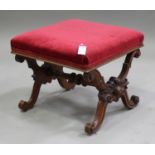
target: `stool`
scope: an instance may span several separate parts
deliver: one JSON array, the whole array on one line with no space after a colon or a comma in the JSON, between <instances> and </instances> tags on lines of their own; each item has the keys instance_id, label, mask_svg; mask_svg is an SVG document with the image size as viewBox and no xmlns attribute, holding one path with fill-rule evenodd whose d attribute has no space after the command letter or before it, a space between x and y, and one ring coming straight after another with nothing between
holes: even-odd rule
<instances>
[{"instance_id":1,"label":"stool","mask_svg":"<svg viewBox=\"0 0 155 155\"><path fill-rule=\"evenodd\" d=\"M83 20L72 19L63 21L25 33L18 35L11 40L11 44L12 52L15 56L16 61L21 63L25 61L27 62L29 68L33 69L33 75L34 83L31 96L28 101L20 101L19 108L24 112L34 107L42 84L50 83L53 80L58 80L60 86L67 90L74 89L75 85L92 86L98 90L98 103L94 120L91 122L86 124L85 130L89 135L97 131L101 125L103 121L108 103L115 101L116 103L120 98L127 109L132 109L139 103L139 97L134 95L129 98L127 90L128 81L127 77L133 58L138 58L140 55L140 49L143 45L144 36L141 32L131 29L123 27L110 25L101 23L97 23ZM117 77L111 77L106 83L104 78L96 68L124 55L126 56L121 72ZM66 67L81 71L81 74L71 73L65 73L62 67ZM45 62L40 67L37 63L37 59Z\"/></svg>"}]
</instances>

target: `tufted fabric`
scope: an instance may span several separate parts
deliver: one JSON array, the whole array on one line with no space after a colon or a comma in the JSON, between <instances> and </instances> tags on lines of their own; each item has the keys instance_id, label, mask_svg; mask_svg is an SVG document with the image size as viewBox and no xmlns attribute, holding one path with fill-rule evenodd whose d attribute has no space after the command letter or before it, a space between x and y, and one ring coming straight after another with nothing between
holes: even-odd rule
<instances>
[{"instance_id":1,"label":"tufted fabric","mask_svg":"<svg viewBox=\"0 0 155 155\"><path fill-rule=\"evenodd\" d=\"M100 23L90 22L89 21L73 19L74 20L67 20L60 22L28 32L22 34L15 37L11 40L12 53L21 55L57 64L70 67L84 71L91 70L112 60L121 56L135 49L140 48L143 44L144 37L142 33L132 29L116 26L109 25ZM79 55L78 52L79 47L82 43L86 48L85 55Z\"/></svg>"}]
</instances>

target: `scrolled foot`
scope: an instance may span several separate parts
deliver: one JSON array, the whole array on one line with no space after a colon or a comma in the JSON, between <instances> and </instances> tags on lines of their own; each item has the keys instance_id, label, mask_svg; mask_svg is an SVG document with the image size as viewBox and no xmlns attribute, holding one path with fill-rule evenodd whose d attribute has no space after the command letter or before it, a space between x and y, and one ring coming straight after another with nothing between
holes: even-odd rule
<instances>
[{"instance_id":1,"label":"scrolled foot","mask_svg":"<svg viewBox=\"0 0 155 155\"><path fill-rule=\"evenodd\" d=\"M94 122L90 122L92 123L87 123L85 127L85 131L88 135L92 135L94 133L98 130L98 127L96 123Z\"/></svg>"},{"instance_id":2,"label":"scrolled foot","mask_svg":"<svg viewBox=\"0 0 155 155\"><path fill-rule=\"evenodd\" d=\"M139 102L139 97L134 95L132 97L131 95L131 100L134 104L136 107Z\"/></svg>"},{"instance_id":3,"label":"scrolled foot","mask_svg":"<svg viewBox=\"0 0 155 155\"><path fill-rule=\"evenodd\" d=\"M94 121L91 122L86 124L85 128L85 132L89 135L93 134L93 133L97 132L97 131L100 127L103 121L105 115L107 104L108 103L104 103L106 102L100 100L98 103L96 111L96 113Z\"/></svg>"},{"instance_id":4,"label":"scrolled foot","mask_svg":"<svg viewBox=\"0 0 155 155\"><path fill-rule=\"evenodd\" d=\"M29 103L30 102L28 102L21 100L18 105L19 108L24 112L28 111L28 110L33 108L34 105Z\"/></svg>"},{"instance_id":5,"label":"scrolled foot","mask_svg":"<svg viewBox=\"0 0 155 155\"><path fill-rule=\"evenodd\" d=\"M123 103L128 110L129 108L129 110L134 108L138 105L139 101L139 97L134 95L130 97L132 98L129 99L127 91L125 91L125 92L121 98L123 102Z\"/></svg>"},{"instance_id":6,"label":"scrolled foot","mask_svg":"<svg viewBox=\"0 0 155 155\"><path fill-rule=\"evenodd\" d=\"M126 104L124 104L127 109L129 109L129 110L134 108L138 105L139 101L139 97L133 95L130 99L128 103Z\"/></svg>"}]
</instances>

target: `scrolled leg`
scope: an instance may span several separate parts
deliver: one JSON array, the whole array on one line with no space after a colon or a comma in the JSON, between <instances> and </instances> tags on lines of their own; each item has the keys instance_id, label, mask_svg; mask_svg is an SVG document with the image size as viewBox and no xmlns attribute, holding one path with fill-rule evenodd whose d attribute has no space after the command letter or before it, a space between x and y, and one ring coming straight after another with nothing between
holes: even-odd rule
<instances>
[{"instance_id":1,"label":"scrolled leg","mask_svg":"<svg viewBox=\"0 0 155 155\"><path fill-rule=\"evenodd\" d=\"M38 80L37 79L34 83L32 93L30 98L29 101L25 101L21 100L19 103L18 107L24 112L26 112L28 110L33 108L35 104L39 94L40 90L40 89L42 82Z\"/></svg>"},{"instance_id":2,"label":"scrolled leg","mask_svg":"<svg viewBox=\"0 0 155 155\"><path fill-rule=\"evenodd\" d=\"M99 92L99 101L97 106L96 111L95 117L93 121L86 124L85 127L85 132L89 135L93 134L93 133L97 132L97 131L100 127L103 121L105 114L108 102L106 101L104 97L102 99L101 95L102 96L101 94L102 90L106 90L107 89L107 85L104 80L104 78L100 73L98 70L94 70L90 72L85 74L84 77L84 83L87 83L89 85L96 87L96 88Z\"/></svg>"},{"instance_id":3,"label":"scrolled leg","mask_svg":"<svg viewBox=\"0 0 155 155\"><path fill-rule=\"evenodd\" d=\"M52 78L52 75L49 75L49 72L51 72L51 69L49 65L45 63L40 67L38 65L36 61L36 60L16 55L16 61L21 62L21 63L25 61L25 59L27 63L29 68L31 68L33 70L33 74L32 76L34 80L34 83L30 99L27 101L25 101L21 100L18 105L18 106L22 111L26 112L28 110L33 108L36 102L40 91L41 85L47 83L47 82L51 82Z\"/></svg>"},{"instance_id":4,"label":"scrolled leg","mask_svg":"<svg viewBox=\"0 0 155 155\"><path fill-rule=\"evenodd\" d=\"M132 63L134 57L137 58L141 55L141 53L139 49L136 50L128 54L127 55L125 61L123 65L122 70L119 76L118 75L118 79L122 81L127 78L128 73ZM127 90L127 86L126 89L125 88L121 96L121 98L123 103L127 109L132 109L137 106L137 105L139 102L139 97L134 95L129 99L128 93Z\"/></svg>"},{"instance_id":5,"label":"scrolled leg","mask_svg":"<svg viewBox=\"0 0 155 155\"><path fill-rule=\"evenodd\" d=\"M122 69L118 77L118 78L122 80L126 78L129 72L129 70L131 67L132 62L134 57L137 58L139 58L141 54L140 49L138 49L128 54L127 55L124 62Z\"/></svg>"},{"instance_id":6,"label":"scrolled leg","mask_svg":"<svg viewBox=\"0 0 155 155\"><path fill-rule=\"evenodd\" d=\"M97 106L96 113L94 121L91 122L86 124L85 128L85 132L90 135L96 132L100 127L103 121L105 114L107 106L107 104L102 101L99 101Z\"/></svg>"}]
</instances>

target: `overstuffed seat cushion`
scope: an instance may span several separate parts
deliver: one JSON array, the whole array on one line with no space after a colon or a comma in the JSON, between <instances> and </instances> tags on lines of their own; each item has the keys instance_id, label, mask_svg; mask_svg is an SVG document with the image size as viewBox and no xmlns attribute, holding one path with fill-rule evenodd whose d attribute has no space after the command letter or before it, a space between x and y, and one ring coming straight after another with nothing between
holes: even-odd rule
<instances>
[{"instance_id":1,"label":"overstuffed seat cushion","mask_svg":"<svg viewBox=\"0 0 155 155\"><path fill-rule=\"evenodd\" d=\"M81 20L74 19L72 20L67 20L60 22L28 32L24 33L13 38L11 41L12 53L32 58L73 68L84 71L88 71L93 69L125 54L139 48L143 45L143 41L144 37L142 33L132 29L116 26L109 25L105 24L92 22Z\"/></svg>"}]
</instances>

